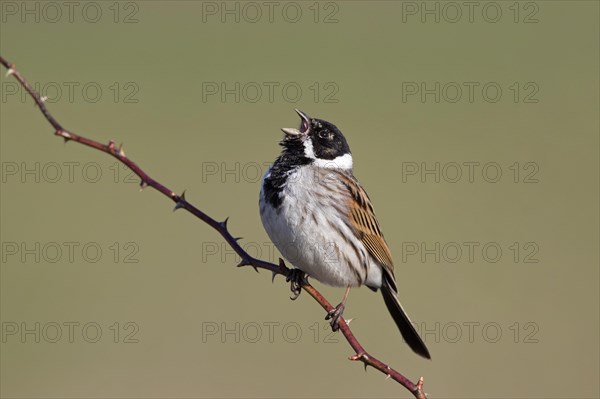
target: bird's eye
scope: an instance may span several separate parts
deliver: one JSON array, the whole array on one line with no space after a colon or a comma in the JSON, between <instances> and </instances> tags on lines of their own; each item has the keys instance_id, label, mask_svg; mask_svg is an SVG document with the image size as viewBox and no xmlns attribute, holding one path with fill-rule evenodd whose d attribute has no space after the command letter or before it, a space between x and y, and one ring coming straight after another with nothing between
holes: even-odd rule
<instances>
[{"instance_id":1,"label":"bird's eye","mask_svg":"<svg viewBox=\"0 0 600 399\"><path fill-rule=\"evenodd\" d=\"M330 140L334 137L333 136L330 132L326 131L320 131L318 134L319 138L324 139Z\"/></svg>"}]
</instances>

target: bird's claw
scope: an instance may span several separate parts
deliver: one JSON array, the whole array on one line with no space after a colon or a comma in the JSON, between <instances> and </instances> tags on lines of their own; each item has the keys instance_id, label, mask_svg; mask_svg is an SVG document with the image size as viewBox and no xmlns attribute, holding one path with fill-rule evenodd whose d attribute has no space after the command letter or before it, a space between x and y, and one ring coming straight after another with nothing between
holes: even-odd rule
<instances>
[{"instance_id":1,"label":"bird's claw","mask_svg":"<svg viewBox=\"0 0 600 399\"><path fill-rule=\"evenodd\" d=\"M330 323L331 327L334 332L339 330L339 321L345 309L345 307L344 303L340 303L334 308L330 311L328 313L326 317L325 316L325 320L331 320Z\"/></svg>"},{"instance_id":2,"label":"bird's claw","mask_svg":"<svg viewBox=\"0 0 600 399\"><path fill-rule=\"evenodd\" d=\"M305 274L302 270L295 268L291 269L286 277L286 282L290 282L290 289L293 295L290 299L295 300L299 297L300 293L301 293L302 285L307 282L306 272Z\"/></svg>"}]
</instances>

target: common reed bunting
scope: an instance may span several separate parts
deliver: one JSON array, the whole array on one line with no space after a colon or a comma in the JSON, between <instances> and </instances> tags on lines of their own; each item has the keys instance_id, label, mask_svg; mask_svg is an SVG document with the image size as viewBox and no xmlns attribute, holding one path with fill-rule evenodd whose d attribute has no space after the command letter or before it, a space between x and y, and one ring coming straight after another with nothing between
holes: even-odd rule
<instances>
[{"instance_id":1,"label":"common reed bunting","mask_svg":"<svg viewBox=\"0 0 600 399\"><path fill-rule=\"evenodd\" d=\"M369 197L352 173L353 160L349 146L341 131L334 125L321 119L311 118L301 111L296 110L302 119L299 128L283 128L284 137L280 144L284 149L263 177L259 203L262 222L270 238L284 257L300 270L301 278L306 278L305 274L331 286L346 288L342 301L327 317L336 331L350 288L365 285L373 291L381 290L385 304L406 342L414 352L430 360L429 351L415 329L399 301L392 257L377 220Z\"/></svg>"}]
</instances>

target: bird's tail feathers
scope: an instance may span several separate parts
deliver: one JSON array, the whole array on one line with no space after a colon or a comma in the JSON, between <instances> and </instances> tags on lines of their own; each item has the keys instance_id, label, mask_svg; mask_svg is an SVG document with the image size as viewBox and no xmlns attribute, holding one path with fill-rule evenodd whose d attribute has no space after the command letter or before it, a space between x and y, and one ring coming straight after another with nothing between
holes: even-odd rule
<instances>
[{"instance_id":1,"label":"bird's tail feathers","mask_svg":"<svg viewBox=\"0 0 600 399\"><path fill-rule=\"evenodd\" d=\"M413 351L424 358L431 359L430 353L412 323L399 301L395 288L395 284L388 282L389 276L384 276L381 290L384 301L388 309L400 331L405 341Z\"/></svg>"}]
</instances>

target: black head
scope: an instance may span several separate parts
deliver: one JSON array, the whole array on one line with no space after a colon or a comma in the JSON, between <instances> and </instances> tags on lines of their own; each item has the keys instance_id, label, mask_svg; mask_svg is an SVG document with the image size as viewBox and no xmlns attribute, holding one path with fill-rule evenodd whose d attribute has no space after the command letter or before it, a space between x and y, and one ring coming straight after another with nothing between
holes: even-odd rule
<instances>
[{"instance_id":1,"label":"black head","mask_svg":"<svg viewBox=\"0 0 600 399\"><path fill-rule=\"evenodd\" d=\"M301 122L298 129L292 128L285 128L281 130L286 134L281 144L289 151L294 153L301 154L305 157L315 161L322 166L330 165L326 167L338 167L344 169L352 169L352 160L350 148L343 134L336 126L329 122L315 118L311 118L299 109L295 111L301 116Z\"/></svg>"}]
</instances>

